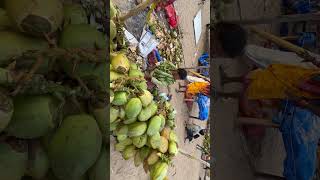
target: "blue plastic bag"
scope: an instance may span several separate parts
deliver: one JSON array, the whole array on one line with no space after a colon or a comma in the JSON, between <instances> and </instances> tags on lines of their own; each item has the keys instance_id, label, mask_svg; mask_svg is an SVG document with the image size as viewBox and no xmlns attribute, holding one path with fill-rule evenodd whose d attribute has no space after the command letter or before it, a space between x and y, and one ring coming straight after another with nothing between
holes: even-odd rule
<instances>
[{"instance_id":1,"label":"blue plastic bag","mask_svg":"<svg viewBox=\"0 0 320 180\"><path fill-rule=\"evenodd\" d=\"M197 102L199 109L199 119L203 121L206 121L208 119L209 115L210 104L209 97L206 96L202 94L198 94Z\"/></svg>"},{"instance_id":2,"label":"blue plastic bag","mask_svg":"<svg viewBox=\"0 0 320 180\"><path fill-rule=\"evenodd\" d=\"M320 118L308 110L296 106L292 103L287 101L283 105L282 111L273 119L275 122L280 124L280 129L285 147L286 153L286 158L284 162L284 170L283 174L287 180L312 180L314 176L316 168L316 157L317 153L318 141L320 137Z\"/></svg>"}]
</instances>

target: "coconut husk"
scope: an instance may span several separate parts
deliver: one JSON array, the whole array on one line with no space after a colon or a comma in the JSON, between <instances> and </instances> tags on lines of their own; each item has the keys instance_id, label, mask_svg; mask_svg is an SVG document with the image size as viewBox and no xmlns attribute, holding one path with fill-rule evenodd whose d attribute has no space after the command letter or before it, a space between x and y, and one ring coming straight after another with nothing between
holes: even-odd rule
<instances>
[{"instance_id":1,"label":"coconut husk","mask_svg":"<svg viewBox=\"0 0 320 180\"><path fill-rule=\"evenodd\" d=\"M60 0L45 0L47 1L39 0L5 0L5 6L8 14L14 23L21 31L31 35L39 36L43 36L44 33L51 33L56 31L61 25L63 21L63 5Z\"/></svg>"}]
</instances>

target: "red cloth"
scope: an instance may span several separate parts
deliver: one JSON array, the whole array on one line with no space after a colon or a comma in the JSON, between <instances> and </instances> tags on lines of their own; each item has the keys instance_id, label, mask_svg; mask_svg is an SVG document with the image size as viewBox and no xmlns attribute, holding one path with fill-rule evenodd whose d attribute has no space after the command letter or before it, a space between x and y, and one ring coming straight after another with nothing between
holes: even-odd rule
<instances>
[{"instance_id":1,"label":"red cloth","mask_svg":"<svg viewBox=\"0 0 320 180\"><path fill-rule=\"evenodd\" d=\"M167 20L169 24L173 29L177 27L178 23L178 18L176 14L175 8L174 8L173 4L169 4L171 5L167 5L165 8L166 13L167 17Z\"/></svg>"}]
</instances>

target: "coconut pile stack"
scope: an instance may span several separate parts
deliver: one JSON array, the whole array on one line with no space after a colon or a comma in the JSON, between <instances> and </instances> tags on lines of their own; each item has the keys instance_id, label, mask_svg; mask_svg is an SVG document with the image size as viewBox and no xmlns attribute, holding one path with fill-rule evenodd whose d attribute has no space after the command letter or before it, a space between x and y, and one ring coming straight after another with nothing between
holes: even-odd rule
<instances>
[{"instance_id":1,"label":"coconut pile stack","mask_svg":"<svg viewBox=\"0 0 320 180\"><path fill-rule=\"evenodd\" d=\"M88 15L80 4L67 4L57 0L1 0L0 5L0 173L0 180L19 180L23 179L36 180L106 180L109 176L106 171L109 167L109 140L106 118L108 114L107 110L108 94L106 51L106 37L105 33L98 31L97 27L89 25Z\"/></svg>"},{"instance_id":2,"label":"coconut pile stack","mask_svg":"<svg viewBox=\"0 0 320 180\"><path fill-rule=\"evenodd\" d=\"M110 54L111 63L110 66L110 126L111 134L116 138L117 142L113 148L122 154L123 159L128 160L132 160L136 167L143 166L146 173L150 173L150 180L162 180L167 179L167 174L169 166L178 152L178 142L174 124L176 112L170 103L163 99L152 95L148 89L144 74L138 66L133 62L129 61L125 51L121 51L120 46L116 45L117 49L111 49ZM115 21L110 21L110 27L115 27L109 31L115 32L113 38L117 36L116 28L117 15L118 13L111 1L111 17ZM110 39L114 43L114 39Z\"/></svg>"}]
</instances>

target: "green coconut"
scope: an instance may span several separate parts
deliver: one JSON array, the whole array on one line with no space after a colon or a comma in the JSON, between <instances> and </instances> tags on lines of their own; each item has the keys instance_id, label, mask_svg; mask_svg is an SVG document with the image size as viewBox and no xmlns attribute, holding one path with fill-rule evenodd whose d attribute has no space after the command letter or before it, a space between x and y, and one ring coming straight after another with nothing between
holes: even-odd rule
<instances>
[{"instance_id":1,"label":"green coconut","mask_svg":"<svg viewBox=\"0 0 320 180\"><path fill-rule=\"evenodd\" d=\"M73 48L106 49L106 43L104 35L93 27L87 24L73 24L75 25L70 25L65 28L61 36L59 45L63 48ZM90 88L101 90L101 89L106 90L108 86L107 81L108 73L107 66L108 66L107 62L97 64L93 63L83 62L79 64L75 67L72 62L66 62L63 60L61 60L61 63L65 72L72 76L76 76L80 78L88 83Z\"/></svg>"},{"instance_id":2,"label":"green coconut","mask_svg":"<svg viewBox=\"0 0 320 180\"><path fill-rule=\"evenodd\" d=\"M126 147L122 153L122 155L123 159L128 160L133 157L134 157L137 151L136 147L134 145L130 145Z\"/></svg>"},{"instance_id":3,"label":"green coconut","mask_svg":"<svg viewBox=\"0 0 320 180\"><path fill-rule=\"evenodd\" d=\"M110 71L110 80L111 82L119 79L125 77L124 75L113 71Z\"/></svg>"},{"instance_id":4,"label":"green coconut","mask_svg":"<svg viewBox=\"0 0 320 180\"><path fill-rule=\"evenodd\" d=\"M13 112L14 110L13 103L12 99L3 93L0 92L0 132L2 132L8 125L12 118Z\"/></svg>"},{"instance_id":5,"label":"green coconut","mask_svg":"<svg viewBox=\"0 0 320 180\"><path fill-rule=\"evenodd\" d=\"M140 77L144 77L144 74L138 69L130 69L129 73L129 77L136 77L136 78Z\"/></svg>"},{"instance_id":6,"label":"green coconut","mask_svg":"<svg viewBox=\"0 0 320 180\"><path fill-rule=\"evenodd\" d=\"M0 179L3 180L19 180L23 177L26 170L27 162L28 159L27 146L24 142L20 141L11 140L10 142L1 142L0 145Z\"/></svg>"},{"instance_id":7,"label":"green coconut","mask_svg":"<svg viewBox=\"0 0 320 180\"><path fill-rule=\"evenodd\" d=\"M127 125L130 124L131 124L137 121L137 117L132 117L134 118L125 118L123 121L123 123Z\"/></svg>"},{"instance_id":8,"label":"green coconut","mask_svg":"<svg viewBox=\"0 0 320 180\"><path fill-rule=\"evenodd\" d=\"M139 70L138 65L134 63L130 63L130 70Z\"/></svg>"},{"instance_id":9,"label":"green coconut","mask_svg":"<svg viewBox=\"0 0 320 180\"><path fill-rule=\"evenodd\" d=\"M90 168L88 172L89 180L106 180L110 177L109 176L108 170L110 166L109 163L109 158L108 153L106 149L107 148L102 148L101 151L100 155L98 159L94 165Z\"/></svg>"},{"instance_id":10,"label":"green coconut","mask_svg":"<svg viewBox=\"0 0 320 180\"><path fill-rule=\"evenodd\" d=\"M48 156L44 149L42 148L40 144L36 143L29 145L32 148L29 148L29 160L28 164L27 173L26 174L34 178L35 179L41 179L45 177L49 169L49 161Z\"/></svg>"},{"instance_id":11,"label":"green coconut","mask_svg":"<svg viewBox=\"0 0 320 180\"><path fill-rule=\"evenodd\" d=\"M142 104L140 99L138 98L133 98L129 100L125 107L126 117L129 118L129 119L138 117L138 116L142 109Z\"/></svg>"},{"instance_id":12,"label":"green coconut","mask_svg":"<svg viewBox=\"0 0 320 180\"><path fill-rule=\"evenodd\" d=\"M116 37L117 31L115 23L111 20L110 21L110 40L112 40Z\"/></svg>"},{"instance_id":13,"label":"green coconut","mask_svg":"<svg viewBox=\"0 0 320 180\"><path fill-rule=\"evenodd\" d=\"M12 118L8 126L5 130L9 135L20 138L26 139L30 139L37 138L43 136L53 129L56 125L57 116L58 104L56 99L50 96L21 96L14 99L14 110Z\"/></svg>"},{"instance_id":14,"label":"green coconut","mask_svg":"<svg viewBox=\"0 0 320 180\"><path fill-rule=\"evenodd\" d=\"M59 0L45 0L47 1L39 0L5 0L5 4L7 12L9 16L17 27L23 32L32 35L39 36L43 36L45 32L48 34L56 31L61 25L63 21L63 3Z\"/></svg>"},{"instance_id":15,"label":"green coconut","mask_svg":"<svg viewBox=\"0 0 320 180\"><path fill-rule=\"evenodd\" d=\"M116 71L117 72L123 74L127 73L129 71L130 65L129 61L125 54L121 53L120 53L115 56L116 57L111 58L111 63L113 67Z\"/></svg>"},{"instance_id":16,"label":"green coconut","mask_svg":"<svg viewBox=\"0 0 320 180\"><path fill-rule=\"evenodd\" d=\"M121 107L120 110L119 117L120 119L124 119L125 117L125 111L123 107Z\"/></svg>"},{"instance_id":17,"label":"green coconut","mask_svg":"<svg viewBox=\"0 0 320 180\"><path fill-rule=\"evenodd\" d=\"M110 112L110 123L112 123L116 121L119 116L119 112L120 112L118 107L112 106L111 105Z\"/></svg>"},{"instance_id":18,"label":"green coconut","mask_svg":"<svg viewBox=\"0 0 320 180\"><path fill-rule=\"evenodd\" d=\"M87 22L88 22L86 13L82 6L80 4L76 4L72 3L74 4L65 4L64 7L64 27L71 24L87 24Z\"/></svg>"},{"instance_id":19,"label":"green coconut","mask_svg":"<svg viewBox=\"0 0 320 180\"><path fill-rule=\"evenodd\" d=\"M43 50L49 47L46 41L30 37L24 36L22 34L14 32L4 31L0 31L0 40L1 38L0 45L0 55L1 53L0 60L0 66L5 66L12 62L8 60L12 59L11 58L20 56L25 52L29 50Z\"/></svg>"},{"instance_id":20,"label":"green coconut","mask_svg":"<svg viewBox=\"0 0 320 180\"><path fill-rule=\"evenodd\" d=\"M142 148L147 142L148 137L147 134L143 134L143 135L135 137L132 138L133 144L138 148Z\"/></svg>"},{"instance_id":21,"label":"green coconut","mask_svg":"<svg viewBox=\"0 0 320 180\"><path fill-rule=\"evenodd\" d=\"M102 108L97 108L93 110L93 114L99 126L100 130L104 137L105 136L106 136L108 132L107 122L108 110L110 108L106 106Z\"/></svg>"},{"instance_id":22,"label":"green coconut","mask_svg":"<svg viewBox=\"0 0 320 180\"><path fill-rule=\"evenodd\" d=\"M89 48L93 49L94 48L105 49L107 46L106 41L104 35L93 27L87 24L74 24L66 27L63 31L60 38L60 44L59 42L60 47L65 48Z\"/></svg>"},{"instance_id":23,"label":"green coconut","mask_svg":"<svg viewBox=\"0 0 320 180\"><path fill-rule=\"evenodd\" d=\"M139 97L140 101L141 99L142 105L143 107L147 107L153 100L153 95L147 90L143 90L142 96L141 94Z\"/></svg>"},{"instance_id":24,"label":"green coconut","mask_svg":"<svg viewBox=\"0 0 320 180\"><path fill-rule=\"evenodd\" d=\"M102 138L101 133L97 124L94 118L90 116L85 114L76 115L65 118L59 128L53 136L50 144L48 153L50 161L51 168L55 176L61 179L74 179L79 178L85 174L95 163L99 156L102 144Z\"/></svg>"},{"instance_id":25,"label":"green coconut","mask_svg":"<svg viewBox=\"0 0 320 180\"><path fill-rule=\"evenodd\" d=\"M125 125L116 130L115 135L116 133L117 139L118 141L122 141L126 139L128 136L128 127L129 126Z\"/></svg>"},{"instance_id":26,"label":"green coconut","mask_svg":"<svg viewBox=\"0 0 320 180\"><path fill-rule=\"evenodd\" d=\"M11 28L13 27L13 26L12 22L7 14L7 13L4 9L0 8L0 30Z\"/></svg>"},{"instance_id":27,"label":"green coconut","mask_svg":"<svg viewBox=\"0 0 320 180\"><path fill-rule=\"evenodd\" d=\"M112 104L117 106L121 106L126 104L128 100L128 93L124 91L117 91L119 92L115 92L114 99L112 103Z\"/></svg>"},{"instance_id":28,"label":"green coconut","mask_svg":"<svg viewBox=\"0 0 320 180\"><path fill-rule=\"evenodd\" d=\"M110 1L110 18L112 18L116 16L117 15L117 11L112 1Z\"/></svg>"}]
</instances>

